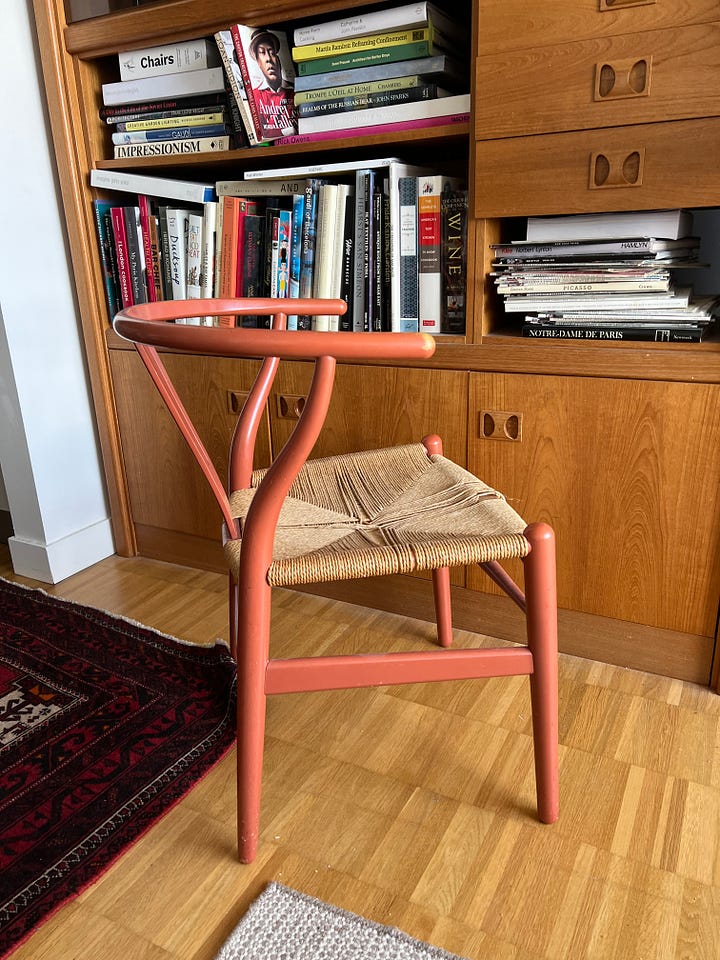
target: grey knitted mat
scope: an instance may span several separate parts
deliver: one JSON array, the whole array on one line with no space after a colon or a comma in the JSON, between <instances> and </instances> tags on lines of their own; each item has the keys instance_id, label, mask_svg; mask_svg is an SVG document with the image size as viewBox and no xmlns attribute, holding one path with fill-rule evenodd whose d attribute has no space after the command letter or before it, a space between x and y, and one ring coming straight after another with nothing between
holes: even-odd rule
<instances>
[{"instance_id":1,"label":"grey knitted mat","mask_svg":"<svg viewBox=\"0 0 720 960\"><path fill-rule=\"evenodd\" d=\"M272 881L252 904L217 956L215 960L463 960L455 955L417 940L397 929L381 925Z\"/></svg>"}]
</instances>

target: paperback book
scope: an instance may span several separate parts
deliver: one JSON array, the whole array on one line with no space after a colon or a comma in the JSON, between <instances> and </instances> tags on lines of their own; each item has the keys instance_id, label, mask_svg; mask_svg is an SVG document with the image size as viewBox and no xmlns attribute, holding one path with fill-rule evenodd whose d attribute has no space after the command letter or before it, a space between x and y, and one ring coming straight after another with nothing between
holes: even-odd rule
<instances>
[{"instance_id":1,"label":"paperback book","mask_svg":"<svg viewBox=\"0 0 720 960\"><path fill-rule=\"evenodd\" d=\"M195 71L219 65L218 51L211 42L202 38L182 42L123 52L118 55L121 82L141 78Z\"/></svg>"}]
</instances>

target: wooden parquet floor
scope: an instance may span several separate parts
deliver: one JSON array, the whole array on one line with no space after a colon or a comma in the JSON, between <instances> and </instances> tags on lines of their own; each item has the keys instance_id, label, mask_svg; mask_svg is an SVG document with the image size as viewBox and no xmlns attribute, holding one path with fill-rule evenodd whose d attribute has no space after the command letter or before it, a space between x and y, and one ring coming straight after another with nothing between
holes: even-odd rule
<instances>
[{"instance_id":1,"label":"wooden parquet floor","mask_svg":"<svg viewBox=\"0 0 720 960\"><path fill-rule=\"evenodd\" d=\"M268 880L277 880L475 960L717 960L720 956L720 696L690 684L561 656L561 816L557 824L543 827L535 818L528 693L523 678L273 697L269 704L261 844L255 864L240 866L234 854L234 755L229 756L95 884L49 920L12 956L15 960L209 960ZM226 634L224 577L142 559L111 558L47 591L123 615L188 640L204 644ZM274 607L274 655L417 648L431 641L431 625L306 595L277 591ZM0 575L15 579L3 547ZM483 644L483 637L464 633L461 642Z\"/></svg>"}]
</instances>

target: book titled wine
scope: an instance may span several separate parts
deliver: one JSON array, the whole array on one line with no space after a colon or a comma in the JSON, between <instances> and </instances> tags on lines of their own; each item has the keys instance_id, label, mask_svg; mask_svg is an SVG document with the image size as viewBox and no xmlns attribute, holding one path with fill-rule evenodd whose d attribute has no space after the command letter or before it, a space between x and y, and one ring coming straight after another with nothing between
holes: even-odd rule
<instances>
[{"instance_id":1,"label":"book titled wine","mask_svg":"<svg viewBox=\"0 0 720 960\"><path fill-rule=\"evenodd\" d=\"M441 332L449 334L464 334L466 326L467 238L468 200L467 189L446 191L441 197L441 257L442 293Z\"/></svg>"},{"instance_id":2,"label":"book titled wine","mask_svg":"<svg viewBox=\"0 0 720 960\"><path fill-rule=\"evenodd\" d=\"M295 71L285 33L281 30L235 24L231 27L231 33L256 135L259 141L272 140L278 137L297 132L297 120L294 102L294 87Z\"/></svg>"},{"instance_id":3,"label":"book titled wine","mask_svg":"<svg viewBox=\"0 0 720 960\"><path fill-rule=\"evenodd\" d=\"M218 65L219 59L217 48L207 39L200 38L181 42L122 52L118 56L121 81L201 70Z\"/></svg>"},{"instance_id":4,"label":"book titled wine","mask_svg":"<svg viewBox=\"0 0 720 960\"><path fill-rule=\"evenodd\" d=\"M442 329L441 319L443 314L442 289L442 250L441 207L443 194L449 191L462 189L458 179L440 175L430 175L418 177L418 222L419 326L420 332L433 333L440 333Z\"/></svg>"},{"instance_id":5,"label":"book titled wine","mask_svg":"<svg viewBox=\"0 0 720 960\"><path fill-rule=\"evenodd\" d=\"M225 151L230 149L230 137L226 135L219 136L157 141L119 145L114 145L114 155L115 159L161 156L183 155Z\"/></svg>"}]
</instances>

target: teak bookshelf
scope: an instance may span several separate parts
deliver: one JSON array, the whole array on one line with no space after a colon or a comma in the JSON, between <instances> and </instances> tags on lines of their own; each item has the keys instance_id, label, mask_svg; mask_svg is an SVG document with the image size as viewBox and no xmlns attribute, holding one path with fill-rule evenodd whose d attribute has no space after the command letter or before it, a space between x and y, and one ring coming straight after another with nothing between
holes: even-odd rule
<instances>
[{"instance_id":1,"label":"teak bookshelf","mask_svg":"<svg viewBox=\"0 0 720 960\"><path fill-rule=\"evenodd\" d=\"M718 687L718 667L713 668L720 589L720 340L695 344L527 342L515 333L485 276L491 260L489 243L520 237L526 215L720 205L720 86L717 82L718 4L697 0L680 10L668 0L583 0L555 5L523 0L475 0L464 10L472 31L471 66L474 116L468 128L435 128L422 134L386 135L290 148L255 148L190 159L110 160L109 134L98 118L101 83L116 78L118 51L213 33L238 19L253 25L266 22L266 5L225 0L170 0L67 25L62 0L34 0L43 69L118 552L221 569L217 516L134 355L109 329L87 173L94 167L124 167L206 181L315 154L334 158L393 154L467 176L470 192L468 323L465 337L441 338L435 358L427 366L342 366L330 422L317 454L417 439L430 429L443 434L449 455L504 491L525 517L550 520L558 534L562 648L570 652ZM249 382L253 363L238 373L221 360L194 361L178 355L171 360L189 405L201 409L219 463L231 421L228 412ZM513 639L521 624L474 570L454 574L457 625ZM334 588L334 595L373 606L431 617L428 584L417 577ZM566 79L568 62L586 79L605 66L619 75L633 56L651 64L654 84L641 97L624 87L609 104L594 94L592 83ZM307 387L307 368L299 363L280 374L264 430L267 459L293 424L287 413ZM285 0L273 6L273 24L333 17L344 3ZM527 79L514 63L543 64L535 99L523 100ZM696 57L673 56L673 37L680 26L686 44L696 44ZM682 108L665 93L674 80L685 93ZM510 439L502 429L509 416L522 428ZM503 100L516 104L510 122L503 114ZM637 160L629 179L624 175L631 156ZM606 165L605 179L597 173L597 157ZM539 121L537 104L552 101Z\"/></svg>"}]
</instances>

